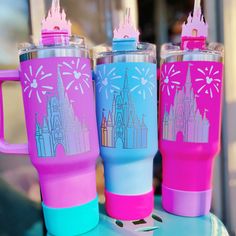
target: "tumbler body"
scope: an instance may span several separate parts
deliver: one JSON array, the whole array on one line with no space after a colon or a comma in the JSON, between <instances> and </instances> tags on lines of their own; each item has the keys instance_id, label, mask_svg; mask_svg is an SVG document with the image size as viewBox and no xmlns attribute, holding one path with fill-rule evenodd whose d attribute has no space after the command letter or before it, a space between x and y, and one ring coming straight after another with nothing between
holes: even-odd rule
<instances>
[{"instance_id":1,"label":"tumbler body","mask_svg":"<svg viewBox=\"0 0 236 236\"><path fill-rule=\"evenodd\" d=\"M212 190L212 181L214 157L219 153L220 147L221 120L222 104L223 72L223 47L219 44L210 44L206 50L182 50L178 47L170 44L167 44L162 46L161 59L160 102L159 112L160 116L159 122L160 132L159 140L160 150L163 157L163 182L162 189L164 209L174 214L186 216L197 216L207 214L210 210Z\"/></svg>"},{"instance_id":2,"label":"tumbler body","mask_svg":"<svg viewBox=\"0 0 236 236\"><path fill-rule=\"evenodd\" d=\"M153 158L157 151L157 94L156 71L156 60L154 54L155 47L153 45L143 44L144 49L135 51L128 51L106 52L98 54L96 61L95 75L96 85L96 104L98 131L99 135L101 156L104 162L105 174L106 208L109 215L115 218L127 220L142 218L150 214L153 208L153 190L152 186Z\"/></svg>"},{"instance_id":3,"label":"tumbler body","mask_svg":"<svg viewBox=\"0 0 236 236\"><path fill-rule=\"evenodd\" d=\"M87 49L83 45L75 44L53 46L27 47L20 51L20 73L25 112L26 123L29 146L29 151L31 160L38 172L43 201L43 209L47 228L49 232L54 235L76 235L87 231L94 227L98 222L99 215L96 188L96 175L95 168L96 162L99 152L94 101L90 61Z\"/></svg>"}]
</instances>

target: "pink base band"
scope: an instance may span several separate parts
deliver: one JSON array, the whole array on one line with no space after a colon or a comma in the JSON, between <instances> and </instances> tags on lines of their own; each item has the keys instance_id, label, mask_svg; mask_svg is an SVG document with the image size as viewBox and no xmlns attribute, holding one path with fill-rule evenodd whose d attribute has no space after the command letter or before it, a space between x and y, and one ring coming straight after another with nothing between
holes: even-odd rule
<instances>
[{"instance_id":1,"label":"pink base band","mask_svg":"<svg viewBox=\"0 0 236 236\"><path fill-rule=\"evenodd\" d=\"M204 215L209 213L211 205L211 202L212 190L200 191L183 191L169 188L165 186L162 186L162 205L165 210L171 213L176 215L194 217Z\"/></svg>"},{"instance_id":2,"label":"pink base band","mask_svg":"<svg viewBox=\"0 0 236 236\"><path fill-rule=\"evenodd\" d=\"M95 169L89 172L85 173L73 173L66 175L67 174L55 175L39 175L42 194L44 204L49 207L54 208L65 208L82 205L96 198L97 195L96 190L96 174Z\"/></svg>"},{"instance_id":3,"label":"pink base band","mask_svg":"<svg viewBox=\"0 0 236 236\"><path fill-rule=\"evenodd\" d=\"M135 220L142 219L150 215L154 208L154 196L153 191L140 195L120 195L105 191L106 202L105 204L106 210L109 216L116 219L125 220Z\"/></svg>"}]
</instances>

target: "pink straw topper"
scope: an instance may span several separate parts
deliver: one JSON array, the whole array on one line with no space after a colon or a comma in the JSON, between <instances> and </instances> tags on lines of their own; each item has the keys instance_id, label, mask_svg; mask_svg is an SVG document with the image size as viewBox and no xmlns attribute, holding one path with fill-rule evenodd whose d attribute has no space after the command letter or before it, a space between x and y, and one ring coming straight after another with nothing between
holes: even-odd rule
<instances>
[{"instance_id":1,"label":"pink straw topper","mask_svg":"<svg viewBox=\"0 0 236 236\"><path fill-rule=\"evenodd\" d=\"M52 45L59 44L63 43L68 44L69 40L69 38L71 35L71 22L68 20L66 20L66 15L64 9L61 10L60 5L60 1L58 0L53 0L52 3L51 9L49 10L48 15L42 22L41 37L41 43L44 45Z\"/></svg>"},{"instance_id":2,"label":"pink straw topper","mask_svg":"<svg viewBox=\"0 0 236 236\"><path fill-rule=\"evenodd\" d=\"M200 0L196 0L194 5L194 9L192 14L191 12L188 17L187 22L182 25L182 33L181 38L182 36L182 41L181 48L184 49L193 49L195 48L204 49L205 45L205 43L208 33L208 24L206 23L201 9Z\"/></svg>"},{"instance_id":3,"label":"pink straw topper","mask_svg":"<svg viewBox=\"0 0 236 236\"><path fill-rule=\"evenodd\" d=\"M116 39L133 38L135 38L137 42L139 41L139 37L140 33L139 32L133 24L131 18L130 11L129 7L127 10L126 8L126 13L124 18L124 22L120 22L120 24L118 28L113 31L114 37L112 38Z\"/></svg>"}]
</instances>

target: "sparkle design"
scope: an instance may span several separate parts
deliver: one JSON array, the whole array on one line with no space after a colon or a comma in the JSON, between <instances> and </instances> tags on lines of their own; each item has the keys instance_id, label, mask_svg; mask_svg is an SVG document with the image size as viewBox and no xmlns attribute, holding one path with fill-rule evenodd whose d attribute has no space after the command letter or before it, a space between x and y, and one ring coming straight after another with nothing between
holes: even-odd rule
<instances>
[{"instance_id":1,"label":"sparkle design","mask_svg":"<svg viewBox=\"0 0 236 236\"><path fill-rule=\"evenodd\" d=\"M82 95L85 93L86 89L88 89L90 88L89 81L90 76L86 71L87 64L82 63L79 57L77 60L78 61L73 60L69 63L64 61L61 65L61 69L63 78L65 78L64 82L68 81L67 85L66 86L66 91L73 89L77 91L80 91Z\"/></svg>"},{"instance_id":2,"label":"sparkle design","mask_svg":"<svg viewBox=\"0 0 236 236\"><path fill-rule=\"evenodd\" d=\"M167 106L165 106L164 116L162 123L163 130L162 139L172 141L177 141L179 134L181 134L183 142L198 143L208 143L209 137L209 131L210 123L207 116L208 109L205 109L203 115L200 111L198 106L196 97L193 90L192 83L192 77L190 69L191 64L189 64L185 83L181 90L177 90L174 97L174 102L170 106L169 111L167 110Z\"/></svg>"},{"instance_id":3,"label":"sparkle design","mask_svg":"<svg viewBox=\"0 0 236 236\"><path fill-rule=\"evenodd\" d=\"M38 119L38 113L36 113L35 120L35 139L37 147L38 157L57 157L58 147L61 145L63 148L66 155L74 155L80 153L88 152L90 149L89 130L85 121L76 116L72 103L69 99L68 95L65 91L63 82L61 77L60 66L58 66L57 83L57 94L48 98L46 106L46 114L44 114L42 118L42 123Z\"/></svg>"},{"instance_id":4,"label":"sparkle design","mask_svg":"<svg viewBox=\"0 0 236 236\"><path fill-rule=\"evenodd\" d=\"M169 69L167 64L162 67L161 76L161 84L160 82L161 91L164 92L166 91L168 95L169 96L170 96L172 91L174 91L180 86L180 82L176 80L175 76L181 73L180 71L175 69L175 65L173 63L170 67Z\"/></svg>"},{"instance_id":5,"label":"sparkle design","mask_svg":"<svg viewBox=\"0 0 236 236\"><path fill-rule=\"evenodd\" d=\"M114 93L120 91L120 87L116 86L115 81L121 79L122 77L122 76L117 74L116 69L115 67L114 67L109 70L108 71L106 66L104 66L100 68L97 71L96 87L98 92L100 93L104 93L107 100L108 98L109 100L109 96Z\"/></svg>"},{"instance_id":6,"label":"sparkle design","mask_svg":"<svg viewBox=\"0 0 236 236\"><path fill-rule=\"evenodd\" d=\"M155 89L155 85L153 80L155 80L156 79L154 75L151 71L150 68L144 69L146 68L138 68L136 65L135 69L136 73L137 74L132 76L132 79L137 81L137 84L130 89L130 91L131 93L137 91L137 92L141 97L142 95L143 100L147 100L146 99L149 93L152 98L153 94L153 89Z\"/></svg>"},{"instance_id":7,"label":"sparkle design","mask_svg":"<svg viewBox=\"0 0 236 236\"><path fill-rule=\"evenodd\" d=\"M42 103L42 96L43 96L48 92L52 91L53 89L53 87L48 85L44 85L44 81L52 76L52 73L48 73L46 74L43 69L43 65L39 66L39 68L34 71L31 65L30 65L28 70L29 71L24 73L24 79L23 84L24 82L24 87L23 92L28 94L28 98L30 99L31 97L36 96L38 102L41 103Z\"/></svg>"},{"instance_id":8,"label":"sparkle design","mask_svg":"<svg viewBox=\"0 0 236 236\"><path fill-rule=\"evenodd\" d=\"M221 80L219 79L220 73L220 71L215 69L213 65L209 66L211 67L199 68L197 68L197 70L202 76L195 79L195 83L196 81L199 85L198 89L197 90L197 94L206 94L210 96L210 98L214 98L214 94L219 94L221 85Z\"/></svg>"}]
</instances>

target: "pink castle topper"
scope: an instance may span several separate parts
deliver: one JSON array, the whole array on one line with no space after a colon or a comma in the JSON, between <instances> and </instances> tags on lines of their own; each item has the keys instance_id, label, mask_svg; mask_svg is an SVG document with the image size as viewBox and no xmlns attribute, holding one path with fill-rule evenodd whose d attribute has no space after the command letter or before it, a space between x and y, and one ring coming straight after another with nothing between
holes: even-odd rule
<instances>
[{"instance_id":1,"label":"pink castle topper","mask_svg":"<svg viewBox=\"0 0 236 236\"><path fill-rule=\"evenodd\" d=\"M63 8L61 12L60 4L60 0L52 0L52 4L51 8L48 13L48 15L46 19L42 20L42 27L41 31L42 37L42 43L44 44L48 44L48 43L53 41L52 38L57 35L63 35L68 37L71 36L71 22L68 20L66 20L66 15L64 10ZM47 40L44 39L47 38ZM51 40L48 39L50 38Z\"/></svg>"},{"instance_id":2,"label":"pink castle topper","mask_svg":"<svg viewBox=\"0 0 236 236\"><path fill-rule=\"evenodd\" d=\"M185 22L182 26L182 38L185 37L202 37L207 38L208 32L208 25L204 20L203 14L202 14L200 2L202 0L195 0L193 15L190 13L186 24Z\"/></svg>"},{"instance_id":3,"label":"pink castle topper","mask_svg":"<svg viewBox=\"0 0 236 236\"><path fill-rule=\"evenodd\" d=\"M136 29L132 23L130 14L130 10L129 7L126 11L126 12L123 24L121 22L120 24L117 30L116 28L113 33L114 33L114 39L131 38L135 38L138 42L139 40L139 34L140 34L138 30Z\"/></svg>"}]
</instances>

